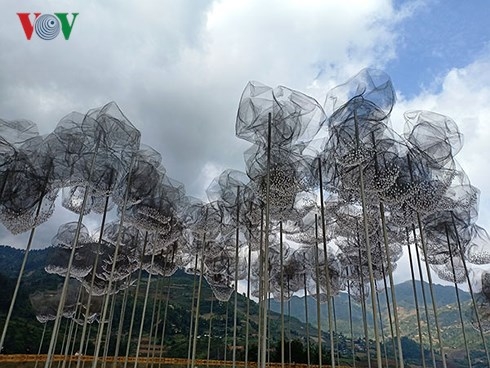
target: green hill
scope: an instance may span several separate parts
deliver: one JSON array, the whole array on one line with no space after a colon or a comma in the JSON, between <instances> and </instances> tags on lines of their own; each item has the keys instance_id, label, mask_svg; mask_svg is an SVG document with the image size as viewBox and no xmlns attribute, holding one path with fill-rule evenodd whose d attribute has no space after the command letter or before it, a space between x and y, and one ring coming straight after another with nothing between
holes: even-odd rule
<instances>
[{"instance_id":1,"label":"green hill","mask_svg":"<svg viewBox=\"0 0 490 368\"><path fill-rule=\"evenodd\" d=\"M194 276L179 270L170 278L152 278L149 301L144 323L144 339L148 341L153 309L159 306L162 315L168 293L169 298L164 347L166 356L177 357L187 357L187 343L191 321L193 290L195 283ZM44 266L52 251L52 247L30 252L20 290L9 328L3 352L14 353L37 352L44 326L36 320L36 316L29 299L29 295L41 290L55 290L63 284L63 278L44 272ZM226 354L231 354L224 345L233 346L234 302L233 296L228 303L215 300L207 283L203 281L198 334L198 357L205 358L207 353L209 322L212 316L211 358L223 359ZM0 326L3 326L22 260L24 251L5 246L0 246L0 283L2 291L0 295ZM237 346L245 346L247 299L242 295L238 295L237 332ZM144 296L148 275L143 272L134 322L132 339L136 341L141 320ZM259 310L257 302L250 301L250 313L249 330L250 344L256 347L258 332L258 320ZM136 286L130 287L123 326L122 346L126 345ZM291 331L288 337L292 340L304 341L306 332L305 325L296 318L291 318L289 324ZM275 343L280 334L280 316L276 313L271 313L270 326L271 345ZM119 292L115 300L113 327L118 325L122 306L123 292ZM41 351L46 351L49 340L49 332L52 322L48 322L47 334ZM114 327L110 349L114 349L118 327ZM88 354L93 351L93 335L89 344ZM156 325L161 329L163 324L161 318L156 321ZM133 343L131 353L135 353L137 344ZM66 328L66 319L60 330ZM317 332L312 328L312 334Z\"/></svg>"},{"instance_id":2,"label":"green hill","mask_svg":"<svg viewBox=\"0 0 490 368\"><path fill-rule=\"evenodd\" d=\"M152 278L143 336L143 353L148 347L149 333L154 309L160 307L161 317L153 320L154 325L161 329L163 325L163 312L168 292L169 300L164 344L164 355L171 357L187 357L189 329L191 322L193 287L196 281L193 276L180 270L169 278ZM9 353L37 352L44 326L36 320L29 298L34 292L44 290L55 290L64 280L59 276L47 274L43 268L52 253L52 248L32 251L29 255L25 274L5 343L4 352ZM204 280L200 308L197 354L199 358L207 358L209 323L212 319L210 359L231 359L232 349L234 298L227 302L218 302L212 295L212 291ZM462 338L454 288L435 284L434 288L446 351L454 367L465 367ZM411 282L406 282L396 286L396 290L404 352L407 363L418 364L420 360L416 315ZM286 329L286 339L291 341L292 359L297 362L306 362L306 327L305 298L295 296L284 306L285 314L290 310L291 318L285 317ZM0 326L3 326L24 251L5 246L0 246ZM334 298L336 321L335 343L345 363L351 362L351 347L348 297L344 292ZM113 330L109 346L109 355L114 349L120 316L124 315L120 354L124 355L135 291L134 284L130 289L126 312L122 313L123 291L115 298ZM281 319L279 314L281 304L271 300L269 343L271 347L271 360L279 360ZM237 322L237 357L242 360L245 341L247 298L238 294ZM356 345L356 354L360 357L364 356L363 324L360 304L352 301L353 328ZM256 360L259 307L254 301L250 301L249 337L250 341L250 360ZM132 336L131 353L135 354L137 337L141 318L147 275L143 273L143 282L140 288ZM382 290L379 294L385 344L389 356L393 357L385 294ZM312 344L312 357L315 353L317 317L316 300L307 296L310 340ZM326 305L322 304L320 314L325 363L329 358L328 312ZM468 337L474 356L482 356L479 334L473 328L467 328ZM460 295L465 308L464 313L468 325L470 310L469 294L462 291ZM42 351L46 352L52 322L48 322ZM417 282L419 301L419 310L424 318L421 294L421 283ZM91 333L87 353L92 354L95 333ZM368 303L367 312L369 325L372 325L371 308ZM428 335L424 332L424 343L428 349ZM60 330L67 328L67 320L64 320ZM429 313L433 327L432 309ZM487 366L473 364L474 368ZM430 361L428 350L425 357ZM160 346L160 339L155 345ZM58 345L59 352L62 341Z\"/></svg>"}]
</instances>

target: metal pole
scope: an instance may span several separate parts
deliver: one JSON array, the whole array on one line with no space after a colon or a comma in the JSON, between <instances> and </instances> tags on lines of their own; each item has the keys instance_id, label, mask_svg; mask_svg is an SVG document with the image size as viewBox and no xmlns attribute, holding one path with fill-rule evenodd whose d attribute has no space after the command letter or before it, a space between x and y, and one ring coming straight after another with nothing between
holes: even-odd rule
<instances>
[{"instance_id":1,"label":"metal pole","mask_svg":"<svg viewBox=\"0 0 490 368\"><path fill-rule=\"evenodd\" d=\"M448 228L446 223L445 225L446 236L449 253L449 257L452 269L454 280L454 285L457 299L459 315L462 331L466 354L467 354L468 366L470 368L472 368L470 351L469 350L466 335L461 307L460 297L459 290L457 285L456 274L454 266L453 254L452 253L450 241Z\"/></svg>"},{"instance_id":2,"label":"metal pole","mask_svg":"<svg viewBox=\"0 0 490 368\"><path fill-rule=\"evenodd\" d=\"M428 307L423 275L420 258L419 249L417 242L415 226L412 223L412 228L414 239L416 253L416 257L418 268L420 280L421 290L422 291L424 307L426 319L428 333L429 343L434 368L437 368L436 360L435 355L435 351L433 346L432 335L430 324L430 320Z\"/></svg>"},{"instance_id":3,"label":"metal pole","mask_svg":"<svg viewBox=\"0 0 490 368\"><path fill-rule=\"evenodd\" d=\"M319 175L320 195L321 218L323 246L325 262L325 269L326 285L327 293L328 315L328 321L330 336L330 352L331 364L332 368L335 368L335 353L334 338L333 329L332 308L332 304L331 297L332 297L330 276L329 263L326 235L325 211L324 206L323 185L322 168L321 159L318 158Z\"/></svg>"},{"instance_id":4,"label":"metal pole","mask_svg":"<svg viewBox=\"0 0 490 368\"><path fill-rule=\"evenodd\" d=\"M204 271L204 263L206 243L206 235L204 232L203 237L203 245L201 251L200 271L198 289L197 298L197 302L195 310L195 314L194 331L193 336L192 353L192 357L191 368L195 368L196 353L197 345L197 339L199 323L200 303L201 298L202 282Z\"/></svg>"},{"instance_id":5,"label":"metal pole","mask_svg":"<svg viewBox=\"0 0 490 368\"><path fill-rule=\"evenodd\" d=\"M285 364L285 335L284 330L285 332L284 313L284 287L283 283L284 281L283 258L283 243L282 224L281 220L279 224L280 226L280 299L281 297L280 303L280 307L281 329L281 367L284 368Z\"/></svg>"},{"instance_id":6,"label":"metal pole","mask_svg":"<svg viewBox=\"0 0 490 368\"><path fill-rule=\"evenodd\" d=\"M240 185L237 188L237 196L236 200L237 206L236 217L237 215L236 222L236 233L235 238L236 236L235 251L235 284L234 307L234 318L233 341L232 364L233 368L237 367L236 366L236 357L237 335L237 320L238 306L237 308L238 302L238 283L239 249L239 233L240 199Z\"/></svg>"},{"instance_id":7,"label":"metal pole","mask_svg":"<svg viewBox=\"0 0 490 368\"><path fill-rule=\"evenodd\" d=\"M407 243L410 268L412 281L412 286L414 297L415 307L417 319L417 323L419 338L419 342L421 354L421 358L423 366L423 368L426 368L424 345L422 331L420 314L419 310L419 306L417 292L415 282L415 276L413 266L411 247L409 239L409 231L407 227L406 229ZM435 366L432 368L436 368Z\"/></svg>"},{"instance_id":8,"label":"metal pole","mask_svg":"<svg viewBox=\"0 0 490 368\"><path fill-rule=\"evenodd\" d=\"M269 259L269 238L270 216L270 180L271 158L271 134L272 116L269 112L268 117L267 163L266 178L266 192L265 215L265 232L264 247L265 245L263 264L264 269L263 292L264 300L262 300L262 306L261 337L260 335L261 355L260 368L266 368L267 348L267 301L266 299L268 294L269 286L268 257Z\"/></svg>"},{"instance_id":9,"label":"metal pole","mask_svg":"<svg viewBox=\"0 0 490 368\"><path fill-rule=\"evenodd\" d=\"M148 277L145 295L141 317L140 327L137 346L134 367L137 368L139 357L141 345L141 341L144 327L144 323L146 312L147 305L152 277L152 273L148 271ZM153 267L155 255L155 247L157 243L153 242L152 257L151 255L150 269L154 268ZM145 231L145 242L147 241L148 231Z\"/></svg>"}]
</instances>

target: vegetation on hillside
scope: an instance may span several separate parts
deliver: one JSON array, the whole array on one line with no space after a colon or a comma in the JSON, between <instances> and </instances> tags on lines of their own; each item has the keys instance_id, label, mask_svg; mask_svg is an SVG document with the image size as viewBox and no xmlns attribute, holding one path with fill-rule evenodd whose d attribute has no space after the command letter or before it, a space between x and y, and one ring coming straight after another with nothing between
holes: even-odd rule
<instances>
[{"instance_id":1,"label":"vegetation on hillside","mask_svg":"<svg viewBox=\"0 0 490 368\"><path fill-rule=\"evenodd\" d=\"M169 357L187 357L191 320L193 289L196 282L193 275L180 271L169 278L152 278L149 301L145 318L141 352L158 351L163 346L163 355ZM44 267L52 249L33 250L29 255L25 273L5 342L3 353L37 353L45 325L38 322L29 299L30 295L39 290L56 290L63 282L62 278L45 272ZM204 281L198 326L197 358L206 358L210 342L210 359L231 359L233 351L234 296L227 302L219 302L213 296L211 290ZM354 341L350 340L350 327L347 295L342 293L335 298L336 322L335 344L339 360L349 365L352 361L352 348L354 344L357 360L365 360L366 346L363 336L361 311L359 304L353 303ZM453 288L436 286L439 305L439 320L444 327L442 336L448 348L448 357L454 357L455 366L464 366L465 362L460 353L463 346L461 332L458 322ZM285 311L290 311L291 317L285 316L286 329L285 360L298 363L307 363L307 352L304 298L294 297L285 306ZM420 364L420 354L415 309L410 283L397 285L397 292L404 355L407 363ZM8 309L23 255L23 251L0 245L0 326L3 326ZM123 291L115 297L113 328L109 346L109 355L114 353L117 332L120 318L124 316L119 355L125 354L136 286L130 288L125 314L122 310ZM281 356L279 303L271 300L269 352L271 361L281 361ZM247 300L244 295L238 295L237 332L236 355L239 360L244 360ZM313 365L318 362L316 301L308 296L310 361ZM257 355L258 321L259 307L254 301L250 301L249 338L249 360L254 361ZM135 355L138 331L141 320L144 294L148 275L144 274L138 297L130 353ZM330 360L328 322L326 306L322 305L320 318L322 331L322 362L327 364ZM384 343L382 350L387 352L390 359L394 358L393 346L388 325L389 321L386 312L386 300L380 294L384 328ZM468 328L468 335L474 357L482 356L480 341L475 331ZM46 352L53 322L48 322L41 352ZM93 354L96 323L91 328L87 354ZM65 319L62 325L57 351L62 351L62 337L69 327L69 321ZM160 338L163 326L163 312L168 297L168 304L163 345ZM159 329L158 338L153 343L149 342L150 329L154 333L155 329ZM462 292L465 308L469 308L469 296ZM160 318L153 318L153 310L160 310ZM374 343L370 340L371 357L374 358ZM425 357L430 363L430 354L426 344ZM78 336L73 352L78 350ZM208 339L210 322L212 339ZM426 335L423 342L428 343Z\"/></svg>"}]
</instances>

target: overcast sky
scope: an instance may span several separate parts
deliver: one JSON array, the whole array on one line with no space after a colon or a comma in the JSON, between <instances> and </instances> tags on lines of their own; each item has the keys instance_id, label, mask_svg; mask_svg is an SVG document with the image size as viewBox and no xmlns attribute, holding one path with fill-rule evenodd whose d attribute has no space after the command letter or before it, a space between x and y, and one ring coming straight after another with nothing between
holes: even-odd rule
<instances>
[{"instance_id":1,"label":"overcast sky","mask_svg":"<svg viewBox=\"0 0 490 368\"><path fill-rule=\"evenodd\" d=\"M205 189L214 177L226 168L244 169L243 152L249 144L235 137L235 117L240 96L248 81L255 80L270 86L284 85L312 96L322 104L329 89L344 82L364 67L383 69L390 75L397 91L397 104L392 116L392 125L401 133L403 129L403 112L412 109L426 109L453 117L465 137L465 145L457 158L475 186L482 190L479 225L490 228L490 124L490 2L486 0L427 0L423 1L355 0L56 0L2 0L0 18L0 116L4 120L27 119L37 123L41 135L51 132L62 117L73 111L83 112L114 100L141 133L142 142L161 152L168 175L185 184L188 194L203 198ZM35 34L27 41L17 12L53 13L58 12L79 13L68 41L61 36L51 41L40 40ZM58 208L52 219L37 230L34 247L46 247L60 223L67 221L66 213ZM14 237L0 224L0 243L25 248L26 234Z\"/></svg>"}]
</instances>

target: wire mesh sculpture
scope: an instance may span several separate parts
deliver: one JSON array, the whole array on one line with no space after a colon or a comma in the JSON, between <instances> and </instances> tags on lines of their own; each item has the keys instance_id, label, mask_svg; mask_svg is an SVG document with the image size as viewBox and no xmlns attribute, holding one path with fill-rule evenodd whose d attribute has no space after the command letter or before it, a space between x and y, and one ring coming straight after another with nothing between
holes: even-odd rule
<instances>
[{"instance_id":1,"label":"wire mesh sculpture","mask_svg":"<svg viewBox=\"0 0 490 368\"><path fill-rule=\"evenodd\" d=\"M427 110L406 112L404 132L400 135L391 128L390 119L396 97L389 77L382 72L367 68L348 81L328 92L323 107L311 97L283 86L272 88L256 82L248 82L240 99L235 126L237 137L252 143L245 152L245 172L228 169L213 180L206 191L208 202L188 197L182 184L168 176L159 152L141 143L140 133L113 102L83 114L75 112L63 117L52 133L41 137L34 122L0 120L0 221L14 234L34 229L53 215L55 199L61 188L61 206L80 215L79 222L63 224L53 239L54 255L46 266L46 271L80 282L78 297L82 306L88 295L94 296L94 306L86 305L82 316L91 322L107 320L109 298L134 284L134 274L144 271L151 277L168 277L181 267L207 281L219 301L227 301L238 288L238 281L248 279L247 294L258 297L264 305L270 293L283 303L302 290L333 309L332 299L340 292L348 292L351 299L362 303L369 296L372 302L378 366L381 358L376 305L380 282L393 288L393 273L406 248L420 252L431 284L431 273L456 285L465 283L481 293L473 296L472 323L481 333L488 332L489 274L483 273L480 289L470 276L476 267L490 265L490 236L477 223L480 191L473 186L455 159L463 144L462 135L453 119ZM31 297L43 322L65 316L76 319L72 306L73 292L67 281L60 295L35 295ZM104 220L98 233L91 234L81 221L88 212L102 215ZM398 329L396 301L392 294L393 306L387 310ZM105 217L115 206L117 220L106 225ZM267 334L265 307L261 312L261 334ZM433 313L438 334L436 302L432 296ZM398 363L403 368L403 353L398 343ZM264 364L265 347L261 347L260 364ZM439 334L443 365L447 366ZM143 310L147 310L148 284ZM97 350L103 337L99 331ZM59 306L57 315L52 300Z\"/></svg>"}]
</instances>

